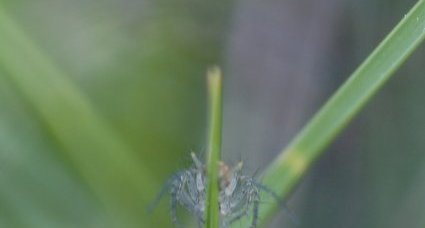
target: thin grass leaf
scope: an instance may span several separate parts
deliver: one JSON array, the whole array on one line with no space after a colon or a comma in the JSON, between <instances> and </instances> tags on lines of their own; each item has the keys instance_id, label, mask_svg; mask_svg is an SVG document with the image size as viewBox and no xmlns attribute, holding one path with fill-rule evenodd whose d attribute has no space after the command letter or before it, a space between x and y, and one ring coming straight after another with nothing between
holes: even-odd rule
<instances>
[{"instance_id":1,"label":"thin grass leaf","mask_svg":"<svg viewBox=\"0 0 425 228\"><path fill-rule=\"evenodd\" d=\"M424 39L425 35L425 1L420 0L362 64L357 69L350 77L336 92L303 129L289 145L273 162L264 173L264 184L268 186L285 200L300 180L306 173L316 159L321 155L323 151L333 140L347 125L350 121L393 74L421 43ZM260 211L261 225L266 224L277 210L277 204L268 204L262 206ZM233 227L240 227L236 225Z\"/></svg>"},{"instance_id":2,"label":"thin grass leaf","mask_svg":"<svg viewBox=\"0 0 425 228\"><path fill-rule=\"evenodd\" d=\"M209 114L210 112L209 121L209 137L208 144L207 167L208 183L206 207L206 228L219 228L220 223L219 208L219 188L218 184L219 178L219 162L221 159L221 142L222 120L222 77L219 68L213 68L208 71L208 75L209 105Z\"/></svg>"},{"instance_id":3,"label":"thin grass leaf","mask_svg":"<svg viewBox=\"0 0 425 228\"><path fill-rule=\"evenodd\" d=\"M89 102L73 83L39 50L4 11L0 6L0 66L6 73L0 75L11 81L34 112L44 126L46 131L62 150L66 158L70 160L75 169L93 191L109 213L112 220L116 220L118 227L159 227L165 221L158 221L152 226L148 217L143 213L159 185L153 174L143 166L143 162L138 159L136 155L96 112Z\"/></svg>"}]
</instances>

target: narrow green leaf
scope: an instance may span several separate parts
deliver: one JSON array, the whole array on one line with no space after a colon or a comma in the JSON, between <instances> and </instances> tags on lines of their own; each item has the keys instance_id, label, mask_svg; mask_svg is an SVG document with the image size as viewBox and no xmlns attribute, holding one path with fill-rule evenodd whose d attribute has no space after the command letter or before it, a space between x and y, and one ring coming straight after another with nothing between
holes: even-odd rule
<instances>
[{"instance_id":1,"label":"narrow green leaf","mask_svg":"<svg viewBox=\"0 0 425 228\"><path fill-rule=\"evenodd\" d=\"M107 123L104 119L99 116L88 100L69 79L66 75L61 72L25 34L4 11L0 5L0 65L6 73L0 75L11 81L21 94L23 99L32 107L34 113L60 148L65 157L70 161L75 169L89 186L110 214L111 220L115 220L117 227L158 227L163 221L157 221L153 226L144 212L159 185L150 171L143 167L143 163Z\"/></svg>"},{"instance_id":2,"label":"narrow green leaf","mask_svg":"<svg viewBox=\"0 0 425 228\"><path fill-rule=\"evenodd\" d=\"M219 210L219 205L218 201L219 197L219 188L218 184L219 180L219 163L221 155L221 140L222 118L222 77L219 68L213 68L208 71L208 78L209 102L209 134L208 147L207 168L208 186L207 190L206 219L206 228L219 228L220 221Z\"/></svg>"},{"instance_id":3,"label":"narrow green leaf","mask_svg":"<svg viewBox=\"0 0 425 228\"><path fill-rule=\"evenodd\" d=\"M337 91L303 129L289 145L273 162L264 173L264 184L268 186L285 200L313 163L322 153L326 146L330 144L333 140L347 125L350 121L401 65L420 44L424 40L425 34L425 1L420 0L373 52ZM260 211L261 225L267 223L272 215L277 211L277 204L266 204L261 207Z\"/></svg>"}]
</instances>

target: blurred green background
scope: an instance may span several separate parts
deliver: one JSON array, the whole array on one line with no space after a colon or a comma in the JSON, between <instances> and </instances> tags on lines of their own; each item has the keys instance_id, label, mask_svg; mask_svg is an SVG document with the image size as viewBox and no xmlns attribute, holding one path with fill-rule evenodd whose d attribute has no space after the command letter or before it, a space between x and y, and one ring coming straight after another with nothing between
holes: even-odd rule
<instances>
[{"instance_id":1,"label":"blurred green background","mask_svg":"<svg viewBox=\"0 0 425 228\"><path fill-rule=\"evenodd\" d=\"M50 0L24 1L2 0L0 7L0 227L172 227L166 197L151 215L145 211L171 173L189 165L189 151L202 153L205 149L205 72L208 67L215 64L222 66L225 74L223 156L230 164L243 158L248 173L263 169L323 103L385 36L416 1L354 0L210 1L128 0L80 1ZM300 221L300 227L423 227L425 223L425 153L425 118L423 65L424 49L420 48L416 53L341 136L309 173L288 203ZM270 227L295 227L283 210Z\"/></svg>"}]
</instances>

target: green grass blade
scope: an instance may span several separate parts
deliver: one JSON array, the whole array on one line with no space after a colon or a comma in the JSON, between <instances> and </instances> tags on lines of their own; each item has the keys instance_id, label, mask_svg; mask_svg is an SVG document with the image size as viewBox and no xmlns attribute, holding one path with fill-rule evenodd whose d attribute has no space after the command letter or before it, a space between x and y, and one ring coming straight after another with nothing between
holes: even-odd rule
<instances>
[{"instance_id":1,"label":"green grass blade","mask_svg":"<svg viewBox=\"0 0 425 228\"><path fill-rule=\"evenodd\" d=\"M420 44L423 40L425 36L425 1L420 0L373 52L337 91L303 129L289 145L274 161L264 173L264 184L268 186L282 197L286 199L301 178L311 166L316 159L321 155L324 149L346 126L350 121L401 65ZM269 219L277 210L277 204L265 204L260 211L261 225L267 223Z\"/></svg>"},{"instance_id":2,"label":"green grass blade","mask_svg":"<svg viewBox=\"0 0 425 228\"><path fill-rule=\"evenodd\" d=\"M19 28L0 6L0 66L6 73L1 73L0 76L10 80L21 94L23 99L27 102L52 138L58 145L66 158L70 160L72 165L88 186L111 214L111 220L117 219L119 228L123 221L127 227L160 227L163 221L158 221L153 226L145 212L146 207L153 197L159 185L150 171L143 167L143 163L136 155L102 118L98 115L88 100L78 89L32 42Z\"/></svg>"},{"instance_id":3,"label":"green grass blade","mask_svg":"<svg viewBox=\"0 0 425 228\"><path fill-rule=\"evenodd\" d=\"M207 168L208 182L206 210L206 228L219 228L220 221L219 210L219 205L218 201L219 197L219 188L218 184L219 176L219 162L221 159L221 141L222 119L222 77L219 68L211 68L208 73L208 77L209 103L210 107L209 112L210 113L209 120L209 132L208 147Z\"/></svg>"}]
</instances>

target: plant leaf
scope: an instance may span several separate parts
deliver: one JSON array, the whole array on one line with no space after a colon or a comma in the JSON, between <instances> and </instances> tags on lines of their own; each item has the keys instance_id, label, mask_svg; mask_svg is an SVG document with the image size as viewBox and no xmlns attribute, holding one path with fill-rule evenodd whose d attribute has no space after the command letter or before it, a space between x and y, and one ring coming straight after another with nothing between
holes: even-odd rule
<instances>
[{"instance_id":1,"label":"plant leaf","mask_svg":"<svg viewBox=\"0 0 425 228\"><path fill-rule=\"evenodd\" d=\"M112 129L95 111L89 102L73 83L45 56L19 28L0 6L0 65L7 74L0 74L11 82L21 94L23 98L33 110L50 135L58 144L66 158L70 160L76 172L81 176L98 198L111 216L111 220L119 227L127 226L150 227L160 226L161 220L154 225L150 224L144 211L159 185L150 171L144 168L143 163L136 155Z\"/></svg>"},{"instance_id":2,"label":"plant leaf","mask_svg":"<svg viewBox=\"0 0 425 228\"><path fill-rule=\"evenodd\" d=\"M392 31L336 92L319 111L307 124L289 145L272 163L264 173L263 182L285 200L293 190L296 185L312 165L315 160L321 155L323 151L343 129L347 126L350 121L393 74L421 43L424 39L425 35L425 2L420 0ZM260 212L261 224L263 225L268 222L270 217L276 212L278 208L276 204L266 204L261 207ZM242 224L247 224L249 218L245 218ZM236 225L233 227L240 227Z\"/></svg>"}]
</instances>

